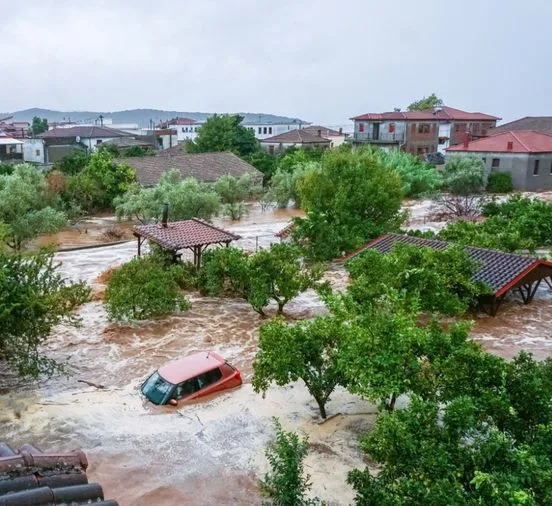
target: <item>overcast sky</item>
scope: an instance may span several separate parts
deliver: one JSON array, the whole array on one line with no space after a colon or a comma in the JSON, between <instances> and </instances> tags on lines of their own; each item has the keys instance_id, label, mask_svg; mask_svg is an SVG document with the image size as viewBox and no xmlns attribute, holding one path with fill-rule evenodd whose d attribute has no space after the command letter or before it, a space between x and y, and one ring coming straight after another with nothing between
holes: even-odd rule
<instances>
[{"instance_id":1,"label":"overcast sky","mask_svg":"<svg viewBox=\"0 0 552 506\"><path fill-rule=\"evenodd\" d=\"M150 108L210 112L262 112L293 116L328 125L344 124L351 115L392 110L434 91L449 106L499 115L507 120L526 115L552 115L552 71L550 53L552 46L552 2L545 0L467 0L452 2L445 0L343 0L281 0L265 2L257 0L23 0L0 0L0 112L35 107L55 109L108 111L136 108Z\"/></svg>"}]
</instances>

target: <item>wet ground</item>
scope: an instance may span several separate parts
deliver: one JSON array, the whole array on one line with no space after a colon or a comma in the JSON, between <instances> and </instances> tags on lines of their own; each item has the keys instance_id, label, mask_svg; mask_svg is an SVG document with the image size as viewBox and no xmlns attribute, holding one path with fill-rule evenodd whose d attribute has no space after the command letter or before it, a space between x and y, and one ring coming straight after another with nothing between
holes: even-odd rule
<instances>
[{"instance_id":1,"label":"wet ground","mask_svg":"<svg viewBox=\"0 0 552 506\"><path fill-rule=\"evenodd\" d=\"M39 383L25 381L0 373L0 439L18 445L28 441L52 450L85 449L90 461L89 477L103 484L107 496L117 498L121 505L260 505L258 480L268 470L263 450L273 436L272 417L278 417L286 429L299 431L309 436L313 447L306 461L306 470L311 476L314 493L331 505L351 504L354 495L344 481L348 470L366 465L365 457L358 447L358 439L374 422L374 407L342 390L335 391L327 412L338 415L323 424L318 424L317 408L302 385L270 389L264 399L253 392L250 383L252 362L262 319L243 301L206 298L191 294L192 310L161 320L129 325L115 325L108 322L101 302L87 303L80 311L83 320L81 329L59 328L44 350L48 355L71 365L74 375ZM176 408L156 407L144 402L137 392L140 383L148 373L170 359L205 349L215 350L242 370L245 383L242 387L193 404ZM473 336L492 352L509 358L523 348L544 359L552 350L551 291L540 288L532 304L527 306L514 298L506 300L497 317L477 316ZM57 253L65 275L73 279L83 279L99 290L98 276L109 267L119 265L136 255L136 243L132 242L113 246ZM222 219L217 223L241 235L240 245L251 251L276 241L275 235L298 211L262 211L255 205L250 216L236 224ZM306 292L285 307L290 318L305 318L325 312L325 308L313 292ZM412 226L423 223L432 202L408 203ZM346 285L346 277L342 265L332 265L326 276L337 289Z\"/></svg>"}]
</instances>

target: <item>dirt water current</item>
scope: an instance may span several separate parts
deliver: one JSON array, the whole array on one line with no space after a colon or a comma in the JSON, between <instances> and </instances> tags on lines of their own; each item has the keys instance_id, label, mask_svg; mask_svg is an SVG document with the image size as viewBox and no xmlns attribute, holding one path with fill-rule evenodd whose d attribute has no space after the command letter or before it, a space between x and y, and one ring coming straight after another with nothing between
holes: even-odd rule
<instances>
[{"instance_id":1,"label":"dirt water current","mask_svg":"<svg viewBox=\"0 0 552 506\"><path fill-rule=\"evenodd\" d=\"M82 326L78 329L62 327L56 330L44 351L51 357L68 362L73 369L73 375L38 383L19 380L0 370L0 439L15 445L31 442L50 450L84 449L90 461L89 477L102 483L107 496L116 498L122 506L149 505L260 505L258 479L268 470L263 450L273 436L272 417L278 417L286 429L299 431L309 436L314 446L306 460L306 470L311 476L314 494L331 504L350 504L354 496L345 482L347 470L367 465L358 445L358 439L374 422L374 407L341 389L335 392L328 407L329 414L339 414L323 424L317 424L317 408L301 384L269 389L264 399L254 393L250 385L252 361L262 320L243 301L206 298L191 294L192 309L185 313L161 320L129 325L113 325L108 321L101 302L92 302L81 308ZM156 407L144 402L138 393L140 383L148 373L168 360L204 349L215 350L242 370L245 383L242 387L196 403L176 408ZM525 306L515 299L507 300L497 318L477 316L473 336L492 351L508 358L524 348L541 357L549 356L552 349L551 294L543 288L538 292L532 305ZM136 254L135 241L118 245L56 254L65 275L72 279L83 279L99 291L102 287L96 280L102 271L127 261ZM236 224L222 220L217 223L241 235L240 245L250 251L276 241L275 235L297 211L261 212L255 205L250 216ZM326 312L315 293L307 292L290 303L285 311L291 318L305 318ZM413 227L423 221L429 202L408 204ZM333 265L326 276L337 289L346 285L346 276L342 266ZM78 380L91 382L105 388L94 388Z\"/></svg>"}]
</instances>

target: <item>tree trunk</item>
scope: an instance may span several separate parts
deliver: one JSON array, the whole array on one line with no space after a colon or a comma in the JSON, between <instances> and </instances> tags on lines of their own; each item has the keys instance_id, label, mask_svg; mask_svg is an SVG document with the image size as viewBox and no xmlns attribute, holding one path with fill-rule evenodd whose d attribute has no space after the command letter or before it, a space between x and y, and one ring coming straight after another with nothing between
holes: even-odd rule
<instances>
[{"instance_id":1,"label":"tree trunk","mask_svg":"<svg viewBox=\"0 0 552 506\"><path fill-rule=\"evenodd\" d=\"M386 406L387 411L391 413L392 412L394 411L395 405L397 398L397 394L395 393L393 393L389 402Z\"/></svg>"},{"instance_id":2,"label":"tree trunk","mask_svg":"<svg viewBox=\"0 0 552 506\"><path fill-rule=\"evenodd\" d=\"M277 314L280 315L284 314L283 313L283 309L285 304L285 301L282 302L282 301L277 300L278 308Z\"/></svg>"},{"instance_id":3,"label":"tree trunk","mask_svg":"<svg viewBox=\"0 0 552 506\"><path fill-rule=\"evenodd\" d=\"M325 407L325 402L316 398L315 399L319 408L321 417L324 419L328 418L327 417L327 415Z\"/></svg>"}]
</instances>

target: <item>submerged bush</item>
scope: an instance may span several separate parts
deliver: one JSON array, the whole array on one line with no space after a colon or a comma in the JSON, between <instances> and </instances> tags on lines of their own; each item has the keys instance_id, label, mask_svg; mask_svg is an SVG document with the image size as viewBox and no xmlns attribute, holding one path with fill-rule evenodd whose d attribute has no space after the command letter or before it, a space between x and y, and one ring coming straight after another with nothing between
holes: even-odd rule
<instances>
[{"instance_id":1,"label":"submerged bush","mask_svg":"<svg viewBox=\"0 0 552 506\"><path fill-rule=\"evenodd\" d=\"M507 193L513 191L514 188L511 173L507 172L491 172L488 177L487 184L486 188L488 192L493 193Z\"/></svg>"}]
</instances>

